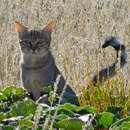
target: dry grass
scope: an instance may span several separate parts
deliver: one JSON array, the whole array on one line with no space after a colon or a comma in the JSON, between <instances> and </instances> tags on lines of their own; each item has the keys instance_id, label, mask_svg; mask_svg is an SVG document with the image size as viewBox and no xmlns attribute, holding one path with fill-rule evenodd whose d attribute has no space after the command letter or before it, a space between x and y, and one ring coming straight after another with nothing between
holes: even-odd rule
<instances>
[{"instance_id":1,"label":"dry grass","mask_svg":"<svg viewBox=\"0 0 130 130\"><path fill-rule=\"evenodd\" d=\"M100 49L101 45L107 37L112 35L120 38L124 41L128 51L130 50L130 40L129 36L130 32L130 0L66 0L9 0L2 0L0 3L0 67L0 89L12 85L20 86L19 73L19 65L20 53L18 45L18 40L17 35L15 31L14 22L16 20L31 28L35 27L40 28L45 24L50 21L56 21L57 25L53 32L52 37L52 51L55 57L58 66L62 72L64 76L68 79L72 87L74 87L78 93L82 90L82 86L86 86L88 80L92 78L93 73L97 70L109 65L114 61L114 51L110 48L106 49L105 52ZM130 65L128 65L128 68L123 70L120 74L123 75L125 82L130 76Z\"/></svg>"}]
</instances>

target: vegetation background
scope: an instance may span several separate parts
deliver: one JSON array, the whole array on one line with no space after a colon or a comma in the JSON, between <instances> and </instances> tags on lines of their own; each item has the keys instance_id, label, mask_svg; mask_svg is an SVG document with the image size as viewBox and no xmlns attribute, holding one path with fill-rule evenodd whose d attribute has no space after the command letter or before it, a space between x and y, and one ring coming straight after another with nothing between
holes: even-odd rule
<instances>
[{"instance_id":1,"label":"vegetation background","mask_svg":"<svg viewBox=\"0 0 130 130\"><path fill-rule=\"evenodd\" d=\"M109 65L114 62L115 58L115 53L112 48L108 48L104 51L100 48L106 38L110 36L115 36L120 38L125 44L127 48L128 54L130 51L130 0L1 0L0 3L0 89L2 89L6 86L14 85L20 87L19 71L20 49L19 51L18 38L15 29L14 21L18 21L24 25L32 29L35 28L41 29L44 25L51 21L56 21L56 26L52 34L52 42L51 47L57 64L61 71L68 81L71 86L75 88L77 92L81 91L82 86L87 86L88 82L96 71ZM123 75L124 81L129 80L130 74L130 64L126 67L128 68L121 71L120 75Z\"/></svg>"}]
</instances>

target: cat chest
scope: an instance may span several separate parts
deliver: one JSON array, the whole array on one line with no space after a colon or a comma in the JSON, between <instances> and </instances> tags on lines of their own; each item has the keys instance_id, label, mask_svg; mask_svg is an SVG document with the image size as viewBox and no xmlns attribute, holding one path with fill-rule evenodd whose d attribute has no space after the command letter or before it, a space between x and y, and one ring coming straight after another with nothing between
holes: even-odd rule
<instances>
[{"instance_id":1,"label":"cat chest","mask_svg":"<svg viewBox=\"0 0 130 130\"><path fill-rule=\"evenodd\" d=\"M24 84L25 88L29 86L30 87L34 87L39 88L37 87L41 88L46 87L50 85L53 85L53 79L54 79L53 75L53 71L45 71L47 70L43 71L45 70L35 71L29 71L23 70L22 73L22 80Z\"/></svg>"}]
</instances>

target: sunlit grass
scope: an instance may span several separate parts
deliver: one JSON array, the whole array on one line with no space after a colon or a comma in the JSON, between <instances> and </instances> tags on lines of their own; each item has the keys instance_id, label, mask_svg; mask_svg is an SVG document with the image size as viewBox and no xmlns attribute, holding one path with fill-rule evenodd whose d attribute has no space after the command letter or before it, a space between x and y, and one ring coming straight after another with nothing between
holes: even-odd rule
<instances>
[{"instance_id":1,"label":"sunlit grass","mask_svg":"<svg viewBox=\"0 0 130 130\"><path fill-rule=\"evenodd\" d=\"M130 87L126 83L123 78L124 77L117 77L113 79L111 79L102 84L100 84L100 83L95 86L91 84L89 87L89 88L86 89L86 85L82 91L82 95L79 99L81 105L87 105L85 104L92 106L100 111L107 111L108 108L113 107L120 107L124 110L122 110L122 114L123 116L127 116L129 115L130 101Z\"/></svg>"}]
</instances>

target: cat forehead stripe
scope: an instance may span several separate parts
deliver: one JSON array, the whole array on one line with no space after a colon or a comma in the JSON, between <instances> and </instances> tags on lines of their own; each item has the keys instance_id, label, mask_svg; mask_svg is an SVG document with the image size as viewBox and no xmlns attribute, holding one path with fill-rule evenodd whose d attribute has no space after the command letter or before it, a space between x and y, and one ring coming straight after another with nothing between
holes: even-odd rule
<instances>
[{"instance_id":1,"label":"cat forehead stripe","mask_svg":"<svg viewBox=\"0 0 130 130\"><path fill-rule=\"evenodd\" d=\"M21 37L21 41L23 39L31 40L44 39L48 39L48 34L44 32L32 30L28 32L23 34Z\"/></svg>"}]
</instances>

